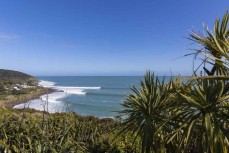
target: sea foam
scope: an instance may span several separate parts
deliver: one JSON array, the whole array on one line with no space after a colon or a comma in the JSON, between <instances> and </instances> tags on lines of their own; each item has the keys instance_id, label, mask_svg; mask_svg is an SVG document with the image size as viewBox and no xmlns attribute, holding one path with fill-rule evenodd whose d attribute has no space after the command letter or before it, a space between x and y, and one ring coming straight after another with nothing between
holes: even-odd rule
<instances>
[{"instance_id":1,"label":"sea foam","mask_svg":"<svg viewBox=\"0 0 229 153\"><path fill-rule=\"evenodd\" d=\"M16 108L32 108L38 110L45 110L51 113L58 112L62 112L66 110L65 105L66 104L62 101L60 100L72 94L81 95L85 95L86 93L85 89L86 90L98 90L102 88L100 87L74 87L58 86L54 86L57 84L54 82L42 80L39 82L39 86L41 86L47 88L51 88L57 90L57 92L55 92L41 96L40 99L32 100L31 100L24 104L20 104L13 107Z\"/></svg>"},{"instance_id":2,"label":"sea foam","mask_svg":"<svg viewBox=\"0 0 229 153\"><path fill-rule=\"evenodd\" d=\"M54 82L41 80L39 83L39 85L47 88L50 88L65 92L67 94L73 94L84 95L86 94L85 90L97 90L102 88L100 87L71 87L59 86L55 86L56 83Z\"/></svg>"},{"instance_id":3,"label":"sea foam","mask_svg":"<svg viewBox=\"0 0 229 153\"><path fill-rule=\"evenodd\" d=\"M51 87L55 87L53 86L57 83L54 82L42 80L39 81L39 86L48 87L46 88Z\"/></svg>"}]
</instances>

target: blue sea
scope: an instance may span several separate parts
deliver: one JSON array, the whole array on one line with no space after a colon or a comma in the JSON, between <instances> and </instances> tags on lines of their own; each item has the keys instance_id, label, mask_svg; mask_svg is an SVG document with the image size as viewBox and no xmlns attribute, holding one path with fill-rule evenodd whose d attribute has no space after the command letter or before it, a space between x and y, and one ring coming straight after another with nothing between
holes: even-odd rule
<instances>
[{"instance_id":1,"label":"blue sea","mask_svg":"<svg viewBox=\"0 0 229 153\"><path fill-rule=\"evenodd\" d=\"M122 109L121 103L125 100L125 96L131 93L130 87L134 85L134 86L138 86L139 82L142 77L136 76L53 76L51 77L38 77L41 86L52 88L59 90L64 92L58 92L47 95L42 96L41 99L29 101L26 105L24 104L17 105L16 108L21 108L28 107L33 108L38 110L42 110L46 109L50 112L61 112L72 111L78 114L83 115L90 115L100 117L113 117L118 113L114 112ZM45 102L48 101L48 103Z\"/></svg>"},{"instance_id":2,"label":"blue sea","mask_svg":"<svg viewBox=\"0 0 229 153\"><path fill-rule=\"evenodd\" d=\"M24 104L20 104L14 107L17 108L23 108L27 107L39 110L43 110L47 111L51 113L58 112L66 112L70 111L85 116L94 116L102 118L107 117L113 117L117 115L116 111L120 111L123 107L119 104L124 101L127 95L131 93L130 87L133 86L138 87L141 79L144 77L136 76L53 76L45 77L37 77L40 81L39 85L44 87L51 88L58 90L60 92L55 92L50 94L41 96L40 99L32 100ZM172 77L165 77L165 81L167 81ZM163 79L163 77L159 77L159 79Z\"/></svg>"}]
</instances>

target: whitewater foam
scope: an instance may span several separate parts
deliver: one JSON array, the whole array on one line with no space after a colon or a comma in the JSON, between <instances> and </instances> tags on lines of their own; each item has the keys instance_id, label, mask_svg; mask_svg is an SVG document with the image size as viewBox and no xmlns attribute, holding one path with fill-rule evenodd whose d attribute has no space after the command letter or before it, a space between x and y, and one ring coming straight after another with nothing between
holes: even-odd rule
<instances>
[{"instance_id":1,"label":"whitewater foam","mask_svg":"<svg viewBox=\"0 0 229 153\"><path fill-rule=\"evenodd\" d=\"M39 83L39 86L44 86L42 87L50 88L65 92L65 93L70 94L75 94L84 95L86 94L85 90L97 90L102 88L100 87L72 87L68 86L70 87L60 86L55 86L56 83L54 82L41 80Z\"/></svg>"},{"instance_id":2,"label":"whitewater foam","mask_svg":"<svg viewBox=\"0 0 229 153\"><path fill-rule=\"evenodd\" d=\"M56 86L52 88L58 90L65 92L69 94L73 94L84 95L86 94L85 90L90 90L88 89L93 90L97 90L101 88L99 87L68 87Z\"/></svg>"},{"instance_id":3,"label":"whitewater foam","mask_svg":"<svg viewBox=\"0 0 229 153\"><path fill-rule=\"evenodd\" d=\"M54 86L57 84L54 82L42 80L39 82L39 86L43 86L42 87L55 89L58 91L56 92L41 96L40 99L32 100L24 104L20 104L13 107L16 108L33 108L37 110L45 110L51 113L58 112L62 112L64 107L65 103L60 100L72 94L81 95L85 95L86 93L85 89L86 90L98 90L102 88L100 87L72 87L58 86ZM48 108L43 109L46 105L47 104Z\"/></svg>"},{"instance_id":4,"label":"whitewater foam","mask_svg":"<svg viewBox=\"0 0 229 153\"><path fill-rule=\"evenodd\" d=\"M42 80L39 81L39 86L45 87L49 88L47 87L55 87L53 86L57 83L54 82Z\"/></svg>"}]
</instances>

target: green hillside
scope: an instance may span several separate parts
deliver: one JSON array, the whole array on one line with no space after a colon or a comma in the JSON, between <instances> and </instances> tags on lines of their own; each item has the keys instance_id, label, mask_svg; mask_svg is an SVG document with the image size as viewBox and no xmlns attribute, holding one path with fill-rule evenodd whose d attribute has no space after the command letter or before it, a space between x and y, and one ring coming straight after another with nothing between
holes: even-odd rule
<instances>
[{"instance_id":1,"label":"green hillside","mask_svg":"<svg viewBox=\"0 0 229 153\"><path fill-rule=\"evenodd\" d=\"M14 105L22 103L32 99L36 99L40 97L42 95L47 93L47 89L46 89L42 87L38 86L38 80L34 77L32 76L21 72L9 70L0 69L0 106L14 106Z\"/></svg>"},{"instance_id":2,"label":"green hillside","mask_svg":"<svg viewBox=\"0 0 229 153\"><path fill-rule=\"evenodd\" d=\"M27 74L20 72L12 70L10 70L0 69L0 81L5 83L6 84L10 83L11 84L25 84L23 83L27 84L31 84L36 85L38 82L36 78Z\"/></svg>"}]
</instances>

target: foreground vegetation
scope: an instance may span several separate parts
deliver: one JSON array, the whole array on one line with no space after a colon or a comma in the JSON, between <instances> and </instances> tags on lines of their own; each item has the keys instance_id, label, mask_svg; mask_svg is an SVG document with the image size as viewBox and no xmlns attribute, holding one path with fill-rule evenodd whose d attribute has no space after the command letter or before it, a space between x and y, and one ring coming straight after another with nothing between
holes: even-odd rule
<instances>
[{"instance_id":1,"label":"foreground vegetation","mask_svg":"<svg viewBox=\"0 0 229 153\"><path fill-rule=\"evenodd\" d=\"M214 34L205 26L205 33L200 33L192 32L189 38L201 47L193 50L196 52L188 55L194 55L203 59L201 64L195 69L193 69L193 76L189 81L182 82L180 78L172 79L166 83L148 72L140 84L140 88L132 88L133 93L129 95L122 105L126 108L120 112L124 119L120 125L120 135L124 134L131 131L137 138L140 137L141 147L141 153L148 153L169 152L173 153L175 152L220 153L229 153L229 64L229 30L228 26L229 14L227 12L221 21L217 18L214 28ZM197 73L201 67L205 71L199 77Z\"/></svg>"},{"instance_id":2,"label":"foreground vegetation","mask_svg":"<svg viewBox=\"0 0 229 153\"><path fill-rule=\"evenodd\" d=\"M131 153L138 152L138 143L134 146L129 142L133 140L130 134L126 133L123 137L116 139L117 130L113 130L119 122L112 119L99 119L91 116L85 117L79 116L74 113L60 113L50 114L46 112L41 112L30 109L26 109L20 110L8 108L0 108L0 114L1 112L0 121L0 152L63 152L86 152L103 153L107 152L116 153L127 152Z\"/></svg>"},{"instance_id":3,"label":"foreground vegetation","mask_svg":"<svg viewBox=\"0 0 229 153\"><path fill-rule=\"evenodd\" d=\"M178 77L167 82L161 80L153 74L148 71L141 83L139 88L132 87L133 93L127 96L122 105L124 109L119 112L120 117L118 117L114 120L110 119L100 119L93 117L82 117L72 113L61 113L49 114L46 112L40 112L28 109L19 110L15 110L8 108L1 108L0 125L0 150L3 152L71 152L118 153L122 152L131 153L137 152L148 153L184 153L188 152L195 153L225 153L229 152L229 79L228 75L229 69L229 54L229 30L228 25L229 16L228 11L221 21L217 19L215 23L214 33L210 32L207 27L205 35L192 32L189 38L202 47L195 49L194 55L199 56L203 59L202 63L195 69L193 69L193 77L189 80L183 81ZM203 68L204 72L203 76L197 76L198 68ZM212 67L210 70L206 68Z\"/></svg>"},{"instance_id":4,"label":"foreground vegetation","mask_svg":"<svg viewBox=\"0 0 229 153\"><path fill-rule=\"evenodd\" d=\"M138 138L140 137L141 147L141 153L160 152L166 152L170 153L181 152L188 152L225 153L229 152L229 83L227 79L197 78L184 83L178 78L176 80L172 80L168 83L161 82L158 78L148 72L143 80L139 89L133 88L133 94L129 95L122 105L127 108L120 112L121 115L126 117L119 125L121 131L120 135L130 132Z\"/></svg>"}]
</instances>

